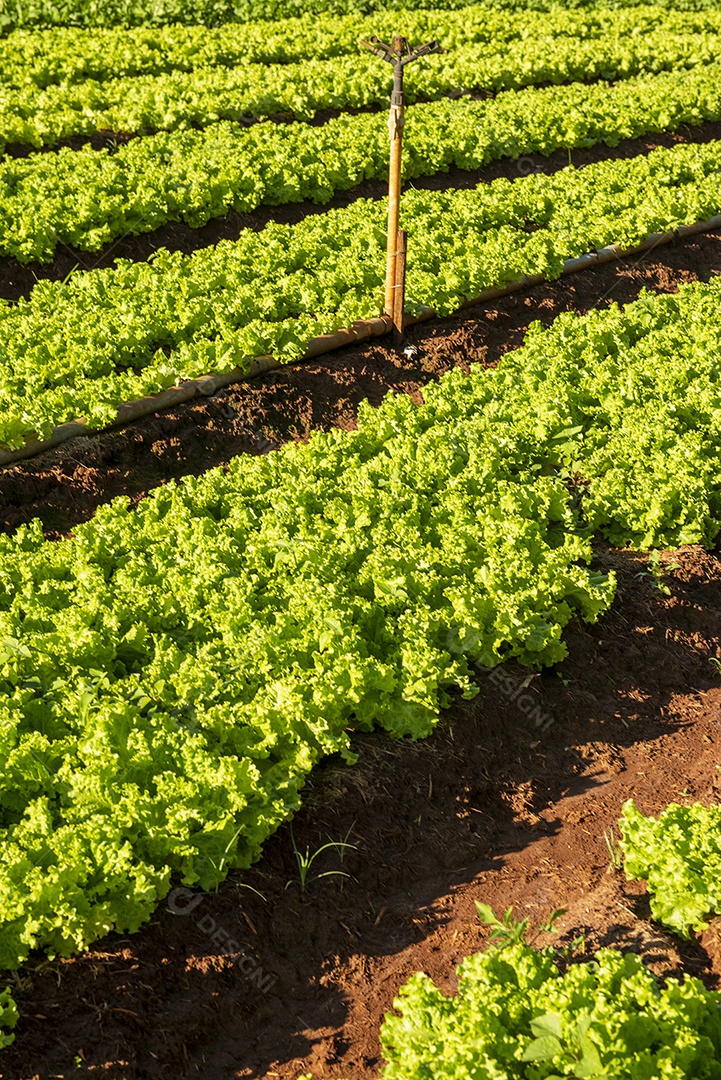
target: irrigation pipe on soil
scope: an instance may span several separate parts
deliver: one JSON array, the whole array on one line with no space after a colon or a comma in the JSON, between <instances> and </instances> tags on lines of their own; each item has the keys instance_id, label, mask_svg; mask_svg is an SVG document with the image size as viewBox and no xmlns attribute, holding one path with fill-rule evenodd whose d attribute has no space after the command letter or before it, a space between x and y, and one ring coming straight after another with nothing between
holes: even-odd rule
<instances>
[{"instance_id":1,"label":"irrigation pipe on soil","mask_svg":"<svg viewBox=\"0 0 721 1080\"><path fill-rule=\"evenodd\" d=\"M211 396L224 387L250 380L265 372L290 365L270 356L262 356L252 360L247 369L235 369L227 373L205 375L160 392L120 405L111 427L122 426L148 415L177 405L199 396ZM721 228L721 214L706 221L680 227L672 232L652 234L640 245L627 250L612 244L595 252L565 261L562 276L650 250L675 240ZM356 321L351 327L311 339L298 364L341 348L387 334L393 329L393 318L387 314L373 319ZM46 440L28 439L20 449L0 451L0 467L40 454L76 437L100 434L109 429L88 430L86 418L58 425ZM500 288L491 288L462 303L461 309L496 299L546 281L543 275L525 277ZM404 325L408 326L436 318L436 311L423 307L419 314L405 316Z\"/></svg>"}]
</instances>

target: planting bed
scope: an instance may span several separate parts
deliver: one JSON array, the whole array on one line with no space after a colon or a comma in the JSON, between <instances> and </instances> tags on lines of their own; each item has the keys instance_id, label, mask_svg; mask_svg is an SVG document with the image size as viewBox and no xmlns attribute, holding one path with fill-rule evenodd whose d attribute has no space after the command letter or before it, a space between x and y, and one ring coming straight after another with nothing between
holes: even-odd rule
<instances>
[{"instance_id":1,"label":"planting bed","mask_svg":"<svg viewBox=\"0 0 721 1080\"><path fill-rule=\"evenodd\" d=\"M668 573L669 598L654 587L642 555L595 545L596 566L616 569L620 584L613 608L592 628L573 622L566 632L569 659L529 681L526 669L509 665L484 677L478 698L452 705L433 736L416 744L378 734L353 737L359 761L353 768L331 760L312 775L299 815L266 844L262 861L186 911L189 896L172 894L147 926L130 938L111 936L76 959L27 966L10 980L21 1015L16 1044L3 1052L0 1075L11 1079L99 1074L117 1080L151 1077L329 1077L365 1080L380 1073L378 1026L401 984L415 970L426 970L446 992L454 964L483 944L486 934L475 917L474 899L542 921L557 906L569 909L558 924L564 943L585 931L585 951L610 943L642 954L658 974L692 973L721 988L721 940L713 925L701 938L684 943L651 923L644 888L613 871L605 838L630 795L645 813L656 813L671 801L716 801L721 791L721 680L708 658L721 652L721 559L694 546L672 554L681 567ZM240 452L261 453L319 427L352 427L359 400L379 401L388 390L415 394L452 364L491 363L520 342L530 320L634 299L642 287L672 292L680 281L707 280L721 269L721 236L708 235L672 245L625 265L613 264L408 332L409 355L396 355L382 343L351 349L310 365L293 367L124 429L76 441L0 473L0 498L6 531L40 513L50 536L65 533L116 493L137 497L170 477L198 473ZM301 853L344 838L355 847L341 859L334 848L321 853L302 892L292 843ZM240 968L221 953L228 936L247 954ZM311 879L315 870L348 873Z\"/></svg>"}]
</instances>

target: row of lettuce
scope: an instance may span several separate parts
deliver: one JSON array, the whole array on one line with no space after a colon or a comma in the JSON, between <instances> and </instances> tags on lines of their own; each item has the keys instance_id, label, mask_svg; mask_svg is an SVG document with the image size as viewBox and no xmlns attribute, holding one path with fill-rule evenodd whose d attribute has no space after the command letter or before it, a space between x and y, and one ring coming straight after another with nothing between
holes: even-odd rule
<instances>
[{"instance_id":1,"label":"row of lettuce","mask_svg":"<svg viewBox=\"0 0 721 1080\"><path fill-rule=\"evenodd\" d=\"M438 38L445 49L454 50L470 44L501 47L526 40L542 41L545 49L562 39L605 41L623 32L635 37L664 30L669 35L718 34L721 29L721 11L680 12L649 5L638 11L612 11L605 9L556 10L544 13L499 11L475 4L458 12L434 10L378 12L371 18L362 15L332 16L321 14L287 19L217 27L171 25L151 30L141 29L82 30L66 27L45 31L18 31L0 40L0 86L40 90L56 84L70 85L88 80L105 81L143 75L156 75L256 64L292 64L313 59L321 60L358 54L358 40L375 34L387 40L401 30L413 43Z\"/></svg>"},{"instance_id":2,"label":"row of lettuce","mask_svg":"<svg viewBox=\"0 0 721 1080\"><path fill-rule=\"evenodd\" d=\"M49 146L72 137L90 136L99 131L145 134L153 131L206 126L221 120L256 120L280 115L301 120L312 119L319 110L377 107L388 103L390 68L366 54L319 60L312 59L293 64L242 64L166 74L123 77L36 89L27 86L3 89L0 95L0 153L9 144ZM482 46L471 40L439 55L430 56L416 67L406 89L406 101L432 100L465 92L493 93L537 84L624 79L637 75L690 68L711 63L719 57L719 33L668 32L663 26L630 36L627 29L609 30L600 38L562 36L554 39L529 37L501 44L494 41Z\"/></svg>"},{"instance_id":3,"label":"row of lettuce","mask_svg":"<svg viewBox=\"0 0 721 1080\"><path fill-rule=\"evenodd\" d=\"M337 15L383 12L391 7L386 0L0 0L0 33L10 33L14 28L75 27L160 27L171 24L201 24L211 27L231 22L245 22L262 19L279 20L328 12ZM488 11L554 11L568 8L611 9L644 7L642 0L517 0L487 0ZM440 10L463 9L466 5L464 0L404 0L403 10L433 9ZM702 11L718 8L718 0L658 0L658 6L680 10Z\"/></svg>"},{"instance_id":4,"label":"row of lettuce","mask_svg":"<svg viewBox=\"0 0 721 1080\"><path fill-rule=\"evenodd\" d=\"M520 940L504 950L494 946L463 961L456 972L458 992L449 1000L424 973L415 974L403 987L380 1031L386 1063L383 1080L427 1080L431 1066L445 1077L464 1079L468 1076L538 1078L552 1068L555 1075L616 1076L621 1080L650 1080L654 1077L712 1080L721 1076L721 995L710 993L697 978L686 978L681 986L673 977L661 985L637 955L603 949L590 962L577 963L561 975L553 948L535 950ZM627 877L648 880L653 918L683 935L705 928L709 914L721 913L721 806L669 806L657 819L645 817L628 801L620 822ZM0 1049L13 1043L18 1012L8 988L0 994Z\"/></svg>"},{"instance_id":5,"label":"row of lettuce","mask_svg":"<svg viewBox=\"0 0 721 1080\"><path fill-rule=\"evenodd\" d=\"M594 620L612 603L613 580L588 569L593 534L639 547L713 541L721 528L720 286L713 283L532 331L525 347L493 372L448 375L418 407L401 398L362 412L358 433L337 433L158 492L132 513L118 500L60 544L48 544L36 526L0 541L0 829L7 864L0 870L0 967L15 968L36 949L67 956L114 928L135 931L177 879L206 890L258 857L264 839L296 810L308 771L327 753L351 754L348 731L381 727L395 735L425 736L454 686L471 696L479 668L515 657L528 664L554 663L564 655L562 629L573 616ZM375 105L387 96L382 66L351 57L351 40L372 26L354 15L244 32L167 28L159 35L100 35L84 50L71 30L0 43L8 56L0 99L0 143L44 144L93 131L171 129L111 154L84 149L2 164L0 251L25 259L51 259L61 244L94 251L116 237L182 219L195 227L228 210L332 196L386 172L386 135L376 116L341 117L321 127L260 125L245 132L217 120ZM121 401L270 352L292 361L312 335L376 313L383 245L382 207L362 202L291 228L276 225L192 256L171 255L36 287L29 301L0 310L7 362L0 383L0 442L11 447L81 413L102 427ZM508 93L491 102L439 101L410 110L408 176L597 143L719 119L717 11L691 17L646 12L625 41L625 12L553 10L535 18L481 5L457 14L405 16L403 25L458 47L414 78L417 96L673 70L635 82ZM449 1000L424 975L412 978L382 1029L386 1080L476 1076L491 1079L606 1076L633 1080L721 1078L720 1002L694 979L660 985L639 960L606 950L560 974L552 952L519 945L474 956L459 967L459 995ZM417 236L408 300L447 312L483 288L530 274L559 275L564 259L613 242L624 245L718 212L721 148L715 142L460 192L409 194L406 212ZM671 807L655 822L628 804L621 820L627 874L648 880L653 917L685 936L721 909L721 807ZM254 2L114 6L105 1L72 9L79 23L249 18ZM67 15L62 4L0 1L0 26L50 24ZM18 1012L8 990L0 994L0 1048L10 1043ZM247 60L280 64L270 75L230 67ZM580 474L589 486L579 505L567 487ZM396 18L382 13L371 28L390 34Z\"/></svg>"},{"instance_id":6,"label":"row of lettuce","mask_svg":"<svg viewBox=\"0 0 721 1080\"><path fill-rule=\"evenodd\" d=\"M340 116L323 125L262 123L245 129L230 121L220 121L202 130L174 130L131 141L114 152L84 148L0 161L0 253L26 261L51 261L62 244L93 252L122 236L148 232L176 220L195 228L232 210L243 214L262 206L311 201L320 204L368 179L382 180L387 174L388 142L385 118L377 114ZM442 100L409 107L404 171L407 181L457 168L474 171L493 161L601 144L616 146L621 140L721 118L720 61L679 73L673 72L612 84L584 84L510 91L490 101ZM542 168L541 158L527 166Z\"/></svg>"},{"instance_id":7,"label":"row of lettuce","mask_svg":"<svg viewBox=\"0 0 721 1080\"><path fill-rule=\"evenodd\" d=\"M0 253L24 260L51 261L61 244L92 252L125 234L147 232L179 219L195 228L232 210L245 214L259 206L308 201L326 203L336 192L354 189L363 179L383 179L387 171L387 134L382 116L341 116L319 127L307 124L261 124L246 129L222 120L201 131L173 131L138 139L114 152L86 147L0 162ZM721 118L720 61L684 72L682 78L675 72L612 84L575 84L508 92L488 102L446 99L409 108L405 176L409 179L447 171L452 165L472 171L492 161L602 144L615 146L619 140Z\"/></svg>"},{"instance_id":8,"label":"row of lettuce","mask_svg":"<svg viewBox=\"0 0 721 1080\"><path fill-rule=\"evenodd\" d=\"M612 1077L618 1080L717 1080L721 1075L721 998L695 977L657 979L639 956L602 948L590 961L573 963L561 974L558 951L549 946L536 951L525 943L520 922L515 928L506 918L505 941L463 961L457 969L458 992L449 998L424 974L415 974L402 988L380 1031L386 1064L382 1080L424 1080L433 1075L448 1080L465 1080L470 1076L491 1080L536 1080L566 1077ZM627 877L648 881L652 918L684 936L707 927L709 914L721 914L721 805L670 805L657 819L640 814L630 799L623 809L620 825Z\"/></svg>"},{"instance_id":9,"label":"row of lettuce","mask_svg":"<svg viewBox=\"0 0 721 1080\"><path fill-rule=\"evenodd\" d=\"M290 226L272 223L260 232L244 231L236 242L225 241L188 256L162 251L146 262L121 261L115 268L74 273L66 282L39 282L28 299L0 307L4 362L0 374L0 443L19 448L31 432L46 437L55 425L84 415L95 429L112 422L118 405L204 373L246 369L252 357L269 354L290 362L301 356L310 337L378 313L377 298L381 296L385 237L383 204L363 200ZM426 303L444 315L484 289L535 274L558 278L567 259L614 242L630 248L648 235L713 216L721 204L721 143L660 149L639 158L600 162L579 170L565 169L551 176L531 174L514 182L503 179L468 190L407 192L404 213L413 228L413 257L409 264L407 297L411 311Z\"/></svg>"},{"instance_id":10,"label":"row of lettuce","mask_svg":"<svg viewBox=\"0 0 721 1080\"><path fill-rule=\"evenodd\" d=\"M702 931L707 927L709 915L721 915L721 805L670 805L657 819L645 817L630 800L624 807L620 824L625 868L628 877L647 881L652 918L684 937L688 937L691 931Z\"/></svg>"},{"instance_id":11,"label":"row of lettuce","mask_svg":"<svg viewBox=\"0 0 721 1080\"><path fill-rule=\"evenodd\" d=\"M713 542L721 528L721 370L720 281L581 316L563 315L549 330L533 327L524 346L492 371L453 372L425 390L422 406L401 395L361 410L358 431L320 434L260 459L236 458L231 465L156 491L133 511L117 499L59 543L45 541L38 522L0 540L0 816L3 862L0 872L0 966L14 968L35 949L67 955L112 930L133 931L147 919L175 880L207 890L258 857L264 839L296 810L307 773L328 753L351 755L349 730L383 729L394 735L427 736L453 687L471 697L480 670L513 657L528 665L554 664L565 655L562 630L572 617L594 620L613 602L614 580L589 567L593 535L641 547Z\"/></svg>"}]
</instances>

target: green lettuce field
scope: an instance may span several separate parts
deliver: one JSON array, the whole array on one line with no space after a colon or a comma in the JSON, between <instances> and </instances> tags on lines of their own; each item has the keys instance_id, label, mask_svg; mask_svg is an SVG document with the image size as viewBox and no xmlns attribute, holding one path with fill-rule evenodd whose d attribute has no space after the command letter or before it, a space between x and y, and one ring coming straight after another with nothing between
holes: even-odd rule
<instances>
[{"instance_id":1,"label":"green lettuce field","mask_svg":"<svg viewBox=\"0 0 721 1080\"><path fill-rule=\"evenodd\" d=\"M0 2L0 906L0 1076L30 1076L346 1078L706 1080L721 1076L721 820L719 810L721 439L721 7L712 0L681 4L520 2L417 4L169 2ZM390 69L360 47L360 38L398 34L444 47L407 68L401 224L408 234L404 337L359 343L316 359L318 339L383 314ZM185 383L216 375L207 399L182 402Z\"/></svg>"}]
</instances>

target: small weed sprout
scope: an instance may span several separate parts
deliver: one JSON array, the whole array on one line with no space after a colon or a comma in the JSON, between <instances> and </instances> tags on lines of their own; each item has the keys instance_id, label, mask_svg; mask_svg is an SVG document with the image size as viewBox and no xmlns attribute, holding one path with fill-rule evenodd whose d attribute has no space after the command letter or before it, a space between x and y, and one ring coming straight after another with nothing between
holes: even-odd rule
<instances>
[{"instance_id":1,"label":"small weed sprout","mask_svg":"<svg viewBox=\"0 0 721 1080\"><path fill-rule=\"evenodd\" d=\"M341 842L334 842L330 836L328 836L328 840L331 844L335 843L339 843L338 854L339 860L342 868L344 863L346 848L351 848L356 850L356 845L350 844L349 841L349 837L357 821L354 819ZM341 891L344 891L345 881L341 881ZM345 876L348 877L347 873Z\"/></svg>"},{"instance_id":2,"label":"small weed sprout","mask_svg":"<svg viewBox=\"0 0 721 1080\"><path fill-rule=\"evenodd\" d=\"M346 848L356 849L356 845L349 843L349 837L357 821L354 819L341 841L333 841L332 837L328 836L329 843L339 847L338 854L339 860L342 866L344 862Z\"/></svg>"},{"instance_id":3,"label":"small weed sprout","mask_svg":"<svg viewBox=\"0 0 721 1080\"><path fill-rule=\"evenodd\" d=\"M662 564L659 551L654 548L650 553L648 561L648 570L638 572L635 576L637 578L649 577L653 579L654 587L663 594L667 596L671 596L671 590L662 580L663 576L680 568L680 563L670 563Z\"/></svg>"},{"instance_id":4,"label":"small weed sprout","mask_svg":"<svg viewBox=\"0 0 721 1080\"><path fill-rule=\"evenodd\" d=\"M245 888L249 890L259 897L262 900L267 904L267 897L261 892L257 889L250 885L246 883L238 882L236 884L238 888Z\"/></svg>"},{"instance_id":5,"label":"small weed sprout","mask_svg":"<svg viewBox=\"0 0 721 1080\"><path fill-rule=\"evenodd\" d=\"M568 958L579 952L584 952L586 945L586 934L585 930L581 930L581 932L566 946L561 950L561 954L566 958Z\"/></svg>"},{"instance_id":6,"label":"small weed sprout","mask_svg":"<svg viewBox=\"0 0 721 1080\"><path fill-rule=\"evenodd\" d=\"M604 837L609 854L610 864L614 870L619 871L623 869L623 851L620 845L620 839L616 834L612 824L608 830L604 830Z\"/></svg>"},{"instance_id":7,"label":"small weed sprout","mask_svg":"<svg viewBox=\"0 0 721 1080\"><path fill-rule=\"evenodd\" d=\"M490 943L493 947L500 949L514 945L520 942L532 946L542 933L558 933L554 925L557 919L565 913L566 909L557 909L552 912L547 921L539 926L531 938L527 937L530 927L530 921L527 917L521 920L514 919L512 915L513 907L507 908L501 921L495 914L490 906L477 901L475 903L479 919L485 924L492 928Z\"/></svg>"},{"instance_id":8,"label":"small weed sprout","mask_svg":"<svg viewBox=\"0 0 721 1080\"><path fill-rule=\"evenodd\" d=\"M311 854L308 846L303 854L298 848L294 836L292 826L290 826L290 831L292 846L298 869L298 878L301 894L305 893L306 887L310 880L316 880L328 876L340 876L346 878L351 876L342 870L329 870L310 876L311 867L318 856L326 850L331 849L338 851L339 855L344 854L346 849L357 847L346 840L338 841L330 841L322 845ZM285 886L287 890L295 879L289 879Z\"/></svg>"}]
</instances>

